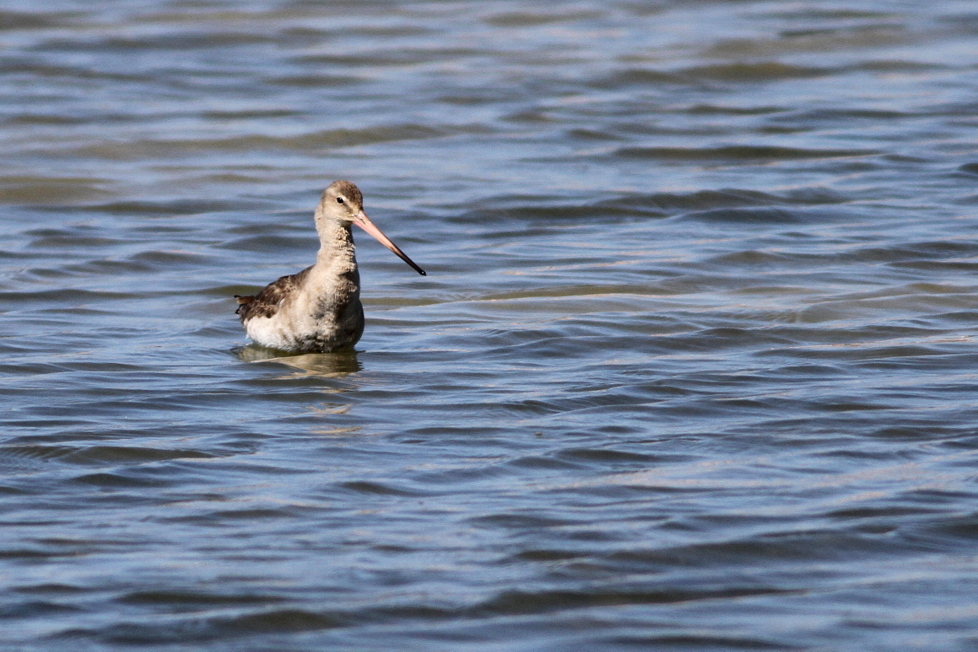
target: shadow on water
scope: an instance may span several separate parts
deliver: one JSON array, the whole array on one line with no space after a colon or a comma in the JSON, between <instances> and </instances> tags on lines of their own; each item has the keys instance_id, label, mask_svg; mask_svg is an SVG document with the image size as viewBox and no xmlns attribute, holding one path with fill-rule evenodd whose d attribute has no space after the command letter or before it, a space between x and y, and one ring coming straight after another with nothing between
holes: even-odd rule
<instances>
[{"instance_id":1,"label":"shadow on water","mask_svg":"<svg viewBox=\"0 0 978 652\"><path fill-rule=\"evenodd\" d=\"M284 364L299 370L327 377L339 377L358 372L362 370L362 366L358 359L356 351L352 348L326 353L314 353L294 355L285 354L281 351L270 349L253 344L232 350L243 362L272 362Z\"/></svg>"}]
</instances>

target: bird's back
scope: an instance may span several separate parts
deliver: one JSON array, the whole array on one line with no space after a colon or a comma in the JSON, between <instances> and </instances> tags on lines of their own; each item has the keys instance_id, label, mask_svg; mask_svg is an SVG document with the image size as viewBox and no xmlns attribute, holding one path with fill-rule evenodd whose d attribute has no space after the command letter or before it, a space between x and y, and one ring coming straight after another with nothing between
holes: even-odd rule
<instances>
[{"instance_id":1,"label":"bird's back","mask_svg":"<svg viewBox=\"0 0 978 652\"><path fill-rule=\"evenodd\" d=\"M234 295L239 305L236 312L240 317L242 324L246 325L248 321L254 318L273 318L288 300L299 292L304 280L312 268L311 266L296 274L283 276L268 285L256 295L250 296Z\"/></svg>"}]
</instances>

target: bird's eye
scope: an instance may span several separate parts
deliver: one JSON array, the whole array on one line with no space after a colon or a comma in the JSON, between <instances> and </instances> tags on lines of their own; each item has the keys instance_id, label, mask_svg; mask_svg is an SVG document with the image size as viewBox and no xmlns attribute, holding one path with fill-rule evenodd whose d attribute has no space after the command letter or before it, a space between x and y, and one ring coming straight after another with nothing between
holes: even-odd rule
<instances>
[{"instance_id":1,"label":"bird's eye","mask_svg":"<svg viewBox=\"0 0 978 652\"><path fill-rule=\"evenodd\" d=\"M341 197L337 197L336 201L340 204L344 204L345 203L343 198Z\"/></svg>"}]
</instances>

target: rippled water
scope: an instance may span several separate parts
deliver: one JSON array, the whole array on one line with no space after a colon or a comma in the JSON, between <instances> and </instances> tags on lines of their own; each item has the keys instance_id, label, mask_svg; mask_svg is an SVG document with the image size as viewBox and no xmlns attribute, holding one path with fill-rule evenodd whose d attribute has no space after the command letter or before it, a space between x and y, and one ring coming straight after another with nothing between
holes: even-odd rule
<instances>
[{"instance_id":1,"label":"rippled water","mask_svg":"<svg viewBox=\"0 0 978 652\"><path fill-rule=\"evenodd\" d=\"M3 435L0 443L0 639L4 649L425 650L615 650L638 649L967 650L978 646L978 377L978 282L978 116L978 11L973 2L506 2L133 1L36 3L8 0L0 12L0 324ZM430 274L422 279L369 238L359 237L368 328L355 352L276 359L246 343L230 298L311 264L317 245L310 215L323 186L347 177L363 188L369 215Z\"/></svg>"}]
</instances>

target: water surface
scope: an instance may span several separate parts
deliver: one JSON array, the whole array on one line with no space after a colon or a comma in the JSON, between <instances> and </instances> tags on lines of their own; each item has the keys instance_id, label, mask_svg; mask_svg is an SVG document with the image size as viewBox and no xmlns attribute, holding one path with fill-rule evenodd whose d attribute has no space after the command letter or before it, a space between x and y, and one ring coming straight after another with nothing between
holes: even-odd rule
<instances>
[{"instance_id":1,"label":"water surface","mask_svg":"<svg viewBox=\"0 0 978 652\"><path fill-rule=\"evenodd\" d=\"M968 650L978 644L976 291L978 287L977 11L971 2L722 2L466 2L140 1L34 3L10 0L0 12L0 380L5 408L0 415L0 612L3 649L414 650ZM321 189L336 178L351 178L365 192L367 213L430 274L422 278L367 237L358 237L368 329L355 351L277 359L247 344L231 298L312 263L317 246L311 215Z\"/></svg>"}]
</instances>

